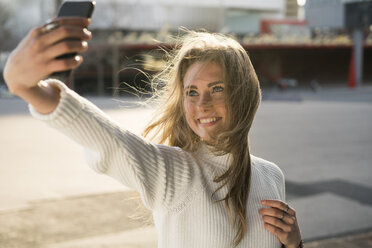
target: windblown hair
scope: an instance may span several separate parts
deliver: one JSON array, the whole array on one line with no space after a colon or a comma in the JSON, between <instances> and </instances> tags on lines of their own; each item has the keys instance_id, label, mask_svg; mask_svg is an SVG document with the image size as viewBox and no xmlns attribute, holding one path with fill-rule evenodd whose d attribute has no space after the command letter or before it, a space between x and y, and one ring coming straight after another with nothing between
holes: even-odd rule
<instances>
[{"instance_id":1,"label":"windblown hair","mask_svg":"<svg viewBox=\"0 0 372 248\"><path fill-rule=\"evenodd\" d=\"M228 194L216 202L224 201L233 228L238 228L233 242L235 247L241 242L246 232L246 222L247 202L249 193L251 176L251 164L248 135L256 112L261 100L261 91L257 77L248 55L244 49L237 41L223 35L204 32L187 31L186 35L179 39L175 50L169 56L167 67L154 78L153 82L157 88L161 87L159 94L161 101L159 111L156 116L144 131L144 136L150 136L158 142L173 146L177 146L188 151L195 151L202 140L191 130L186 121L184 106L184 84L183 80L186 72L191 65L196 62L206 63L211 62L217 63L222 68L225 86L226 128L213 137L215 153L219 155L230 153L232 157L232 163L225 173L214 178L214 183L221 183L212 196L223 187L228 187Z\"/></svg>"}]
</instances>

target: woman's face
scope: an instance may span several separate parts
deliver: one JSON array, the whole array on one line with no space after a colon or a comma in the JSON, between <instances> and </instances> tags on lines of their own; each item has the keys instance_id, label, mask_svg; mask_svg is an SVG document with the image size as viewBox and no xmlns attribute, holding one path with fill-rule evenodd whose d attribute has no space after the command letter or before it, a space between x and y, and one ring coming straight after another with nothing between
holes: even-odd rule
<instances>
[{"instance_id":1,"label":"woman's face","mask_svg":"<svg viewBox=\"0 0 372 248\"><path fill-rule=\"evenodd\" d=\"M196 134L209 144L213 143L212 137L216 135L223 129L226 122L225 91L225 84L223 81L223 73L221 68L218 64L213 62L207 63L196 62L189 67L183 79L184 85L184 109L187 123L194 132Z\"/></svg>"}]
</instances>

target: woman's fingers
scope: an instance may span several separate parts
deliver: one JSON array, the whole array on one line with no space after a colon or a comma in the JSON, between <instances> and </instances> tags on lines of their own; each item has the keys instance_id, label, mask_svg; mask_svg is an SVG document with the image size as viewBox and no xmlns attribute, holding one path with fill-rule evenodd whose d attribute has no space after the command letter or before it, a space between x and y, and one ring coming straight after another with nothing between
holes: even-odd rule
<instances>
[{"instance_id":1,"label":"woman's fingers","mask_svg":"<svg viewBox=\"0 0 372 248\"><path fill-rule=\"evenodd\" d=\"M286 214L283 210L280 210L276 208L264 208L259 210L259 213L264 216L270 216L276 218L289 224L294 224L296 220L296 219L295 215L293 215L289 214L289 210Z\"/></svg>"},{"instance_id":2,"label":"woman's fingers","mask_svg":"<svg viewBox=\"0 0 372 248\"><path fill-rule=\"evenodd\" d=\"M275 235L282 238L278 238L281 239L286 239L288 236L288 232L286 232L279 228L275 226L268 223L265 223L264 225L266 229Z\"/></svg>"},{"instance_id":3,"label":"woman's fingers","mask_svg":"<svg viewBox=\"0 0 372 248\"><path fill-rule=\"evenodd\" d=\"M59 18L55 18L54 21L57 21L63 24L70 25L85 27L88 27L90 24L90 20L89 18L79 17L57 17Z\"/></svg>"},{"instance_id":4,"label":"woman's fingers","mask_svg":"<svg viewBox=\"0 0 372 248\"><path fill-rule=\"evenodd\" d=\"M274 217L268 216L263 216L263 221L266 223L276 227L285 232L290 232L291 230L292 229L290 224L286 223L286 222Z\"/></svg>"},{"instance_id":5,"label":"woman's fingers","mask_svg":"<svg viewBox=\"0 0 372 248\"><path fill-rule=\"evenodd\" d=\"M297 246L301 239L300 229L299 228L296 217L296 211L292 208L286 203L279 200L262 200L262 205L266 207L261 209L260 208L259 212L262 216L264 223L265 228L272 233L277 236L281 243L287 246Z\"/></svg>"},{"instance_id":6,"label":"woman's fingers","mask_svg":"<svg viewBox=\"0 0 372 248\"><path fill-rule=\"evenodd\" d=\"M86 51L88 48L88 44L86 41L74 40L66 40L68 41L61 42L54 45L48 48L46 52L46 56L50 59L53 59L59 56L64 54L79 53Z\"/></svg>"},{"instance_id":7,"label":"woman's fingers","mask_svg":"<svg viewBox=\"0 0 372 248\"><path fill-rule=\"evenodd\" d=\"M56 22L57 23L61 26L65 25L70 26L75 26L84 28L88 27L90 23L90 19L85 18L81 17L58 17L60 18L55 18L48 22L48 23L52 23Z\"/></svg>"},{"instance_id":8,"label":"woman's fingers","mask_svg":"<svg viewBox=\"0 0 372 248\"><path fill-rule=\"evenodd\" d=\"M70 26L64 25L66 26L59 26L56 28L48 32L43 34L40 38L40 43L45 45L43 46L50 46L61 41L68 39L84 40L88 40L91 39L91 32L87 30L87 29L83 27Z\"/></svg>"},{"instance_id":9,"label":"woman's fingers","mask_svg":"<svg viewBox=\"0 0 372 248\"><path fill-rule=\"evenodd\" d=\"M41 26L42 34L39 39L38 43L40 47L44 52L46 59L52 59L64 54L79 53L87 50L88 45L89 44L85 41L91 39L91 33L85 28L89 23L88 19L84 18L60 18L52 21L42 27Z\"/></svg>"},{"instance_id":10,"label":"woman's fingers","mask_svg":"<svg viewBox=\"0 0 372 248\"><path fill-rule=\"evenodd\" d=\"M62 71L72 69L81 64L82 60L82 56L75 56L70 58L58 59L54 61L58 57L65 54L75 54L83 52L87 50L88 44L86 40L92 39L91 32L86 29L90 22L90 19L76 17L68 18L57 18L53 20L39 29L41 34L38 40L39 48L41 48L43 52L43 57L47 62L47 69L50 73L58 71Z\"/></svg>"},{"instance_id":11,"label":"woman's fingers","mask_svg":"<svg viewBox=\"0 0 372 248\"><path fill-rule=\"evenodd\" d=\"M57 18L53 19L42 26L34 29L35 36L43 36L47 35L55 30L60 28L61 27L75 27L79 29L83 29L88 27L90 20L85 18L75 17L67 17L63 18ZM51 37L50 35L49 38Z\"/></svg>"},{"instance_id":12,"label":"woman's fingers","mask_svg":"<svg viewBox=\"0 0 372 248\"><path fill-rule=\"evenodd\" d=\"M275 208L279 210L283 211L288 214L290 215L294 215L295 217L295 210L292 208L287 204L279 200L264 200L260 203L265 206Z\"/></svg>"},{"instance_id":13,"label":"woman's fingers","mask_svg":"<svg viewBox=\"0 0 372 248\"><path fill-rule=\"evenodd\" d=\"M288 232L286 232L279 228L275 226L268 223L264 223L264 228L273 234L279 239L282 244L283 244L286 242L282 242L288 238Z\"/></svg>"},{"instance_id":14,"label":"woman's fingers","mask_svg":"<svg viewBox=\"0 0 372 248\"><path fill-rule=\"evenodd\" d=\"M71 58L61 59L55 59L50 61L46 66L48 73L50 74L54 72L65 71L73 69L79 66L83 61L83 60L82 56L78 55L75 56Z\"/></svg>"}]
</instances>

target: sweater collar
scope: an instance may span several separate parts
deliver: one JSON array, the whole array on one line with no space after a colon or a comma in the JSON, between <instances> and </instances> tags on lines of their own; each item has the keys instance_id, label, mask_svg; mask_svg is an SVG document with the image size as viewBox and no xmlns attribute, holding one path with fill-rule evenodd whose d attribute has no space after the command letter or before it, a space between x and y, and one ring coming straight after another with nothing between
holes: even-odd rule
<instances>
[{"instance_id":1,"label":"sweater collar","mask_svg":"<svg viewBox=\"0 0 372 248\"><path fill-rule=\"evenodd\" d=\"M230 165L232 161L232 155L230 154L226 154L220 155L215 153L214 150L213 146L211 146L203 142L202 142L197 152L198 157L207 162L217 167L227 169Z\"/></svg>"}]
</instances>

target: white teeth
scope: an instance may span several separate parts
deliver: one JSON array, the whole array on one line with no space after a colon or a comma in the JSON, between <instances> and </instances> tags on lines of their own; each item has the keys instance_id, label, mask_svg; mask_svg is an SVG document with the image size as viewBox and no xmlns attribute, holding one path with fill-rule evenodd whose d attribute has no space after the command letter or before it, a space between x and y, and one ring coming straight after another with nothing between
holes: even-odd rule
<instances>
[{"instance_id":1,"label":"white teeth","mask_svg":"<svg viewBox=\"0 0 372 248\"><path fill-rule=\"evenodd\" d=\"M203 124L205 124L213 122L217 120L217 119L215 116L214 118L210 118L200 119L200 123Z\"/></svg>"}]
</instances>

